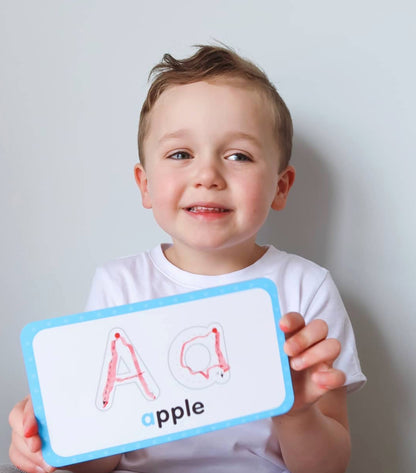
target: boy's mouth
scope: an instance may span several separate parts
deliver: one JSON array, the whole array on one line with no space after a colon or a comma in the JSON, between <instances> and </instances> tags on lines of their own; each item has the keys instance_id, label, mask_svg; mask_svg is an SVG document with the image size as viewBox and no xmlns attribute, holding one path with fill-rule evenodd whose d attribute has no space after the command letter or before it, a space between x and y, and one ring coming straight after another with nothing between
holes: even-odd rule
<instances>
[{"instance_id":1,"label":"boy's mouth","mask_svg":"<svg viewBox=\"0 0 416 473\"><path fill-rule=\"evenodd\" d=\"M220 207L202 206L199 205L195 206L187 207L186 210L192 213L223 213L230 212L230 209Z\"/></svg>"}]
</instances>

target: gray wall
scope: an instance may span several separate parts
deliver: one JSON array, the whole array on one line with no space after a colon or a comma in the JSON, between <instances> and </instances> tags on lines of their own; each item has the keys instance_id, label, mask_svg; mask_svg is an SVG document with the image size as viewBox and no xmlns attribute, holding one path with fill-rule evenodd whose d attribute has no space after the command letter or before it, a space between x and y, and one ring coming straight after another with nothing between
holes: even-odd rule
<instances>
[{"instance_id":1,"label":"gray wall","mask_svg":"<svg viewBox=\"0 0 416 473\"><path fill-rule=\"evenodd\" d=\"M354 450L350 472L414 472L416 423L416 312L411 289L415 280L415 110L414 3L409 1L249 1L138 1L0 0L0 130L1 256L0 463L7 461L9 434L7 415L14 403L25 395L27 387L19 343L19 331L29 321L82 311L95 265L115 257L132 254L167 239L141 207L132 172L136 157L135 131L149 68L167 51L183 57L191 52L190 45L218 39L230 45L262 66L277 86L292 111L296 132L293 162L299 173L287 210L270 218L260 238L311 259L331 269L348 308L356 331L363 368L370 379L365 389L349 398Z\"/></svg>"}]
</instances>

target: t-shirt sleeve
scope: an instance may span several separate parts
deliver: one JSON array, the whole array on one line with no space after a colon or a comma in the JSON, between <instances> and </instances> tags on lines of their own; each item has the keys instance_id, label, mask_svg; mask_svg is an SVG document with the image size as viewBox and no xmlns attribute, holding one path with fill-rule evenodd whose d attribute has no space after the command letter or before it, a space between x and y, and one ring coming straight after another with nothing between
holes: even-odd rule
<instances>
[{"instance_id":1,"label":"t-shirt sleeve","mask_svg":"<svg viewBox=\"0 0 416 473\"><path fill-rule=\"evenodd\" d=\"M103 309L109 307L117 305L111 300L111 291L108 290L109 285L109 276L107 272L104 267L98 267L96 270L92 280L90 292L86 304L85 311L90 311Z\"/></svg>"},{"instance_id":2,"label":"t-shirt sleeve","mask_svg":"<svg viewBox=\"0 0 416 473\"><path fill-rule=\"evenodd\" d=\"M341 344L341 353L334 363L334 367L343 371L346 375L346 380L345 385L349 393L360 389L366 383L366 377L362 372L357 352L355 339L353 329L349 318L337 288L330 274L327 272L305 312L304 316L307 323L314 319L322 319L327 322L329 329L328 338L336 338Z\"/></svg>"}]
</instances>

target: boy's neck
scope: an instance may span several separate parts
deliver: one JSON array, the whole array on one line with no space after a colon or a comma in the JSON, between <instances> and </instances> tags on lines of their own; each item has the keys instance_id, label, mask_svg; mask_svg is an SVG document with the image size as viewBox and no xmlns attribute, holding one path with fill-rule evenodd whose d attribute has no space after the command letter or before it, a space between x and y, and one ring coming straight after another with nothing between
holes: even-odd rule
<instances>
[{"instance_id":1,"label":"boy's neck","mask_svg":"<svg viewBox=\"0 0 416 473\"><path fill-rule=\"evenodd\" d=\"M230 248L210 250L194 250L187 248L185 252L178 244L174 244L164 251L165 256L172 264L185 271L196 274L205 275L219 275L229 273L243 269L253 264L264 255L268 248L254 244L247 248Z\"/></svg>"}]
</instances>

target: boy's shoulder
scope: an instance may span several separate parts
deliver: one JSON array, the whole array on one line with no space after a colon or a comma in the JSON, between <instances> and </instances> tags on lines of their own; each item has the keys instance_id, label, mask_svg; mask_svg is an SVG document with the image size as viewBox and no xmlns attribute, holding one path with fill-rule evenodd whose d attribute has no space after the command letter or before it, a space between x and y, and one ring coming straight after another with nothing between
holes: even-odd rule
<instances>
[{"instance_id":1,"label":"boy's shoulder","mask_svg":"<svg viewBox=\"0 0 416 473\"><path fill-rule=\"evenodd\" d=\"M136 255L126 256L121 258L113 259L97 267L92 282L91 290L87 304L87 310L94 310L113 306L117 306L152 298L152 287L154 280L152 273L152 267L150 255L150 251L144 251Z\"/></svg>"},{"instance_id":2,"label":"boy's shoulder","mask_svg":"<svg viewBox=\"0 0 416 473\"><path fill-rule=\"evenodd\" d=\"M105 262L98 266L96 271L102 275L107 275L107 277L117 277L121 274L135 273L138 271L142 271L144 267L151 262L151 252L154 250L145 250L135 254L129 255L111 259Z\"/></svg>"},{"instance_id":3,"label":"boy's shoulder","mask_svg":"<svg viewBox=\"0 0 416 473\"><path fill-rule=\"evenodd\" d=\"M315 278L325 278L329 271L325 268L318 264L302 256L275 248L274 246L270 246L266 254L268 257L268 271L276 271L277 267L281 272L289 272L293 274L304 275L309 275Z\"/></svg>"}]
</instances>

